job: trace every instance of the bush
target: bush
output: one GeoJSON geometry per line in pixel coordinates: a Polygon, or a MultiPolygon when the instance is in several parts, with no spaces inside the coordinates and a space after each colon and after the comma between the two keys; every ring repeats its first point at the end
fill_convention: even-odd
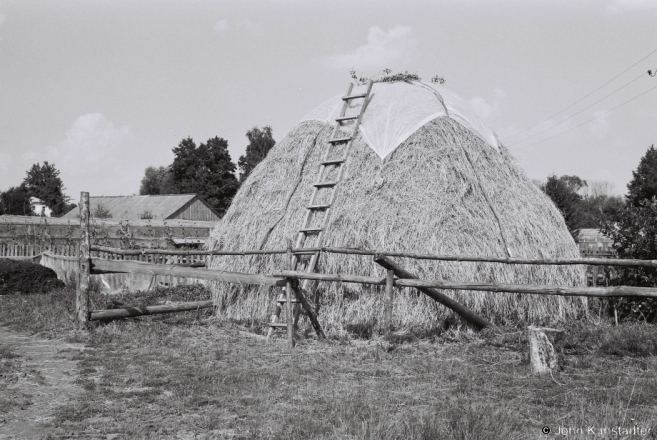
{"type": "Polygon", "coordinates": [[[0,294],[19,293],[29,294],[30,293],[47,293],[55,289],[64,287],[64,282],[58,279],[56,274],[53,270],[32,262],[20,261],[5,259],[0,259],[0,294]]]}

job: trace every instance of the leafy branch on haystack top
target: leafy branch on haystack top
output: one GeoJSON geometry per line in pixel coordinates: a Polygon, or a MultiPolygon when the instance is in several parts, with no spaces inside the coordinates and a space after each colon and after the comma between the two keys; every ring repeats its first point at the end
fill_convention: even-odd
{"type": "MultiPolygon", "coordinates": [[[[405,81],[404,82],[420,81],[421,77],[416,73],[410,73],[407,71],[393,74],[391,69],[386,68],[368,78],[362,75],[357,75],[355,70],[350,70],[350,77],[355,81],[357,85],[362,85],[367,84],[371,79],[374,82],[388,82],[388,83],[405,81]]],[[[431,78],[431,82],[434,83],[444,84],[446,80],[442,76],[436,75],[431,78]]]]}

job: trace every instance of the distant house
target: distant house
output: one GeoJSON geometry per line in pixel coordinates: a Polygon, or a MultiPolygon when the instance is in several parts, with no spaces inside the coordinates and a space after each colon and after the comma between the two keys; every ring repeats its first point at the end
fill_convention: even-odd
{"type": "MultiPolygon", "coordinates": [[[[197,221],[219,221],[220,217],[209,204],[196,194],[176,194],[172,195],[115,196],[90,197],[90,211],[92,217],[132,220],[148,219],[165,220],[173,219],[197,221]]],[[[80,209],[76,207],[64,215],[63,218],[78,218],[80,209]]]]}
{"type": "Polygon", "coordinates": [[[52,212],[41,199],[34,197],[30,197],[30,205],[34,215],[45,217],[50,217],[52,212]]]}
{"type": "Polygon", "coordinates": [[[613,243],[613,239],[605,235],[598,229],[581,229],[579,232],[577,242],[580,250],[580,254],[585,257],[589,256],[594,257],[594,256],[601,257],[610,257],[614,255],[613,243]]]}

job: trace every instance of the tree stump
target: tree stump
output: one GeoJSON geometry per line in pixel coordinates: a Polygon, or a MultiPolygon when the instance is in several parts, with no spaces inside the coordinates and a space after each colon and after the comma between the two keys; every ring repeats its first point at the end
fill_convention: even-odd
{"type": "Polygon", "coordinates": [[[532,373],[537,374],[549,374],[558,368],[558,358],[557,353],[547,334],[557,335],[564,332],[561,330],[528,326],[528,335],[530,351],[530,362],[532,373]]]}

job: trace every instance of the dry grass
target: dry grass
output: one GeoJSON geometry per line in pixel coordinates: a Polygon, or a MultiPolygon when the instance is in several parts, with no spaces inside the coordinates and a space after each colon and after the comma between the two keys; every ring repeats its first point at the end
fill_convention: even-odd
{"type": "MultiPolygon", "coordinates": [[[[346,178],[341,183],[324,241],[324,245],[432,253],[506,256],[506,246],[516,257],[578,257],[578,251],[559,213],[546,196],[530,182],[505,149],[498,153],[460,125],[446,118],[439,118],[425,125],[383,161],[358,137],[351,152],[346,178]]],[[[294,238],[303,221],[323,150],[327,147],[331,126],[318,122],[303,122],[270,152],[266,160],[256,168],[241,188],[224,218],[212,234],[211,249],[233,250],[285,248],[287,239],[294,238]]],[[[449,295],[496,323],[553,323],[580,317],[586,309],[586,300],[477,292],[447,291],[449,295]]],[[[585,283],[581,267],[507,266],[496,264],[403,261],[404,266],[421,277],[468,281],[576,285],[585,283]]],[[[347,325],[370,324],[376,326],[382,321],[381,289],[362,289],[359,285],[320,286],[321,302],[320,319],[329,333],[343,334],[347,325]]],[[[215,286],[216,298],[224,316],[242,320],[267,320],[274,295],[264,290],[215,286]]],[[[448,315],[444,309],[411,289],[405,289],[395,299],[395,328],[421,327],[429,330],[448,315]]],[[[321,257],[318,270],[324,273],[345,273],[382,276],[383,272],[370,258],[331,254],[321,257]]],[[[286,267],[282,256],[215,257],[210,268],[250,272],[268,272],[286,267]]],[[[325,202],[326,194],[320,193],[317,203],[325,202]]],[[[334,171],[324,178],[331,181],[334,171]]]]}
{"type": "MultiPolygon", "coordinates": [[[[115,433],[120,438],[437,439],[521,439],[546,438],[540,431],[544,425],[556,429],[624,426],[651,429],[650,434],[640,438],[657,439],[657,401],[657,334],[652,326],[634,324],[614,327],[606,323],[568,326],[563,344],[562,371],[543,378],[529,375],[526,332],[510,329],[501,334],[449,331],[421,339],[411,333],[398,333],[387,339],[374,335],[369,339],[336,338],[322,343],[301,336],[295,351],[289,353],[280,337],[267,344],[262,338],[236,322],[209,320],[206,315],[192,312],[97,324],[88,335],[72,331],[67,318],[38,319],[65,310],[55,295],[4,296],[0,324],[45,335],[53,333],[86,342],[87,349],[78,356],[78,381],[85,393],[58,409],[54,420],[43,427],[54,438],[64,435],[100,437],[115,433]]],[[[208,292],[173,289],[149,296],[151,303],[166,298],[199,299],[208,292]]],[[[16,371],[20,364],[14,349],[0,348],[4,371],[16,371]]],[[[140,295],[121,296],[132,303],[140,295]]],[[[590,438],[572,434],[569,438],[590,438]]]]}

